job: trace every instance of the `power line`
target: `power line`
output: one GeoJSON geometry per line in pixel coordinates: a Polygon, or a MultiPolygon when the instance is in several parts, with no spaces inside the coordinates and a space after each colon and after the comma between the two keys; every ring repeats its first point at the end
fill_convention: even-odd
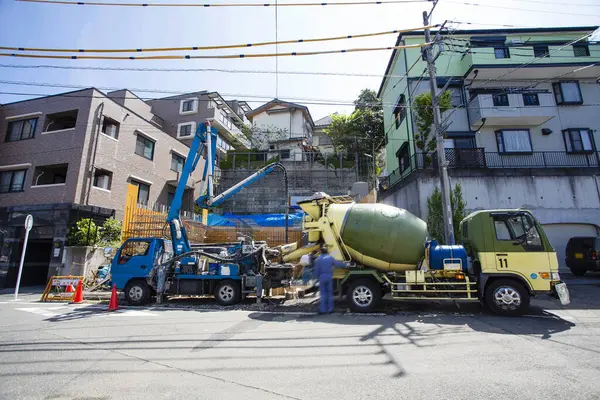
{"type": "Polygon", "coordinates": [[[449,3],[472,6],[482,7],[511,10],[518,11],[525,11],[529,12],[542,13],[564,15],[569,15],[589,17],[600,17],[600,15],[589,14],[569,13],[571,12],[555,11],[544,10],[534,9],[527,9],[511,7],[493,5],[489,5],[477,3],[462,2],[460,1],[447,0],[444,2],[449,3]]]}
{"type": "Polygon", "coordinates": [[[399,83],[401,83],[402,80],[407,77],[411,70],[418,64],[420,58],[416,58],[415,62],[408,69],[405,74],[401,76],[397,82],[389,89],[384,92],[381,97],[381,99],[385,98],[387,94],[389,94],[392,90],[396,88],[399,83]]]}
{"type": "Polygon", "coordinates": [[[273,53],[253,54],[209,55],[171,55],[149,56],[136,57],[130,56],[84,56],[50,55],[10,53],[0,53],[0,56],[9,57],[29,58],[50,59],[70,59],[74,60],[85,59],[108,60],[166,60],[189,59],[226,59],[249,58],[264,58],[288,56],[306,56],[332,54],[338,54],[360,52],[378,51],[413,48],[418,48],[429,45],[429,43],[424,43],[420,44],[382,47],[360,48],[306,52],[273,53]]]}
{"type": "MultiPolygon", "coordinates": [[[[16,0],[16,1],[32,3],[41,3],[57,5],[97,6],[143,7],[151,8],[152,7],[200,7],[204,8],[227,7],[260,7],[262,8],[274,6],[276,4],[266,3],[224,3],[220,4],[196,3],[121,3],[99,2],[64,1],[50,0],[16,0]]],[[[418,3],[427,3],[432,0],[383,0],[379,1],[338,2],[293,3],[286,3],[280,4],[277,6],[290,7],[330,6],[343,6],[366,5],[401,4],[418,3]]]]}
{"type": "Polygon", "coordinates": [[[532,3],[548,5],[561,5],[570,6],[589,7],[600,7],[600,4],[594,4],[576,3],[554,2],[550,2],[543,0],[511,0],[509,1],[514,1],[528,3],[532,3]]]}
{"type": "Polygon", "coordinates": [[[0,46],[0,50],[15,51],[50,52],[87,53],[129,53],[152,52],[192,51],[228,49],[254,47],[274,45],[301,43],[312,43],[372,37],[402,33],[417,31],[427,28],[432,28],[439,25],[431,25],[431,26],[370,33],[362,34],[351,34],[340,36],[306,39],[295,39],[280,41],[277,38],[277,31],[275,41],[223,45],[203,46],[170,47],[144,48],[139,47],[123,49],[68,49],[64,48],[18,47],[0,46]]]}
{"type": "Polygon", "coordinates": [[[360,77],[367,77],[380,78],[385,77],[398,78],[405,75],[383,74],[350,73],[336,72],[322,72],[300,71],[285,71],[263,70],[224,69],[222,68],[145,68],[123,67],[95,66],[72,66],[50,65],[27,65],[5,64],[0,64],[0,68],[33,69],[50,69],[73,70],[117,71],[148,72],[211,72],[241,74],[268,74],[307,75],[337,76],[360,77]]]}

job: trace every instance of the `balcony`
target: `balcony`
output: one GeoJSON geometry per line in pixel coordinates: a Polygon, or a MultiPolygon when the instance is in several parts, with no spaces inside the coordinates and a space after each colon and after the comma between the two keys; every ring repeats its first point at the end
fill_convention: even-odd
{"type": "Polygon", "coordinates": [[[549,93],[537,93],[539,105],[525,105],[522,93],[507,94],[509,106],[494,106],[493,94],[477,94],[469,103],[468,107],[469,119],[473,130],[482,125],[484,117],[486,120],[486,126],[539,126],[553,117],[555,110],[555,104],[553,94],[549,93]]]}
{"type": "Polygon", "coordinates": [[[212,116],[208,118],[213,124],[213,125],[225,139],[237,148],[248,149],[251,147],[251,143],[238,127],[234,124],[224,111],[215,107],[213,110],[214,112],[212,116]]]}
{"type": "MultiPolygon", "coordinates": [[[[169,177],[172,179],[168,179],[166,183],[172,186],[176,187],[178,186],[181,174],[182,173],[170,170],[169,173],[169,177]]],[[[196,184],[196,182],[191,178],[193,177],[189,176],[187,181],[185,189],[194,189],[196,184]]]]}
{"type": "Polygon", "coordinates": [[[548,46],[549,57],[535,57],[533,46],[513,46],[509,43],[509,58],[495,58],[494,47],[472,47],[463,59],[461,64],[466,71],[465,82],[474,79],[471,87],[476,88],[491,79],[497,79],[501,77],[506,80],[539,80],[546,79],[550,80],[556,77],[563,79],[590,79],[600,77],[600,44],[589,43],[589,56],[583,56],[575,57],[572,46],[556,45],[548,46]],[[522,63],[534,60],[526,66],[522,63]],[[548,68],[539,68],[542,66],[548,66],[548,68]]]}
{"type": "MultiPolygon", "coordinates": [[[[518,169],[545,168],[599,168],[600,152],[582,153],[567,153],[563,151],[536,152],[521,154],[507,154],[495,152],[485,152],[485,148],[475,148],[471,149],[445,149],[446,160],[450,169],[501,169],[505,168],[518,169]]],[[[381,190],[388,190],[396,184],[404,180],[413,172],[419,170],[438,170],[436,155],[426,155],[422,153],[417,153],[410,158],[410,167],[403,170],[397,169],[381,181],[381,190]]]]}

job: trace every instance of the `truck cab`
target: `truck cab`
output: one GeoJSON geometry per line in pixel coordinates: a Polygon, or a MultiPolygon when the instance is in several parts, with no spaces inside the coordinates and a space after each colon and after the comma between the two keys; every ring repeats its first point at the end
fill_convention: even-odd
{"type": "Polygon", "coordinates": [[[172,256],[172,251],[171,242],[160,238],[135,238],[126,240],[123,244],[117,251],[112,261],[111,268],[112,280],[118,290],[124,291],[127,301],[132,304],[142,304],[147,302],[153,294],[153,288],[148,284],[148,279],[154,266],[163,259],[172,256]]]}
{"type": "Polygon", "coordinates": [[[558,271],[558,261],[556,253],[540,224],[528,210],[488,210],[473,212],[460,223],[460,232],[463,244],[473,264],[473,272],[478,278],[481,296],[492,310],[501,313],[521,313],[529,306],[529,297],[541,294],[549,294],[560,298],[557,288],[562,285],[558,271]]]}

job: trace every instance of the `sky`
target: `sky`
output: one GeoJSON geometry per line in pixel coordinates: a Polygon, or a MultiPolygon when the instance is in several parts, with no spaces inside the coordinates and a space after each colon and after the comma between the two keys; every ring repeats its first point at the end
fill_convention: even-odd
{"type": "MultiPolygon", "coordinates": [[[[66,48],[133,48],[220,45],[269,41],[282,40],[339,36],[420,27],[422,23],[422,12],[431,9],[431,3],[421,3],[311,7],[279,7],[275,18],[275,7],[239,8],[168,7],[162,8],[79,6],[28,3],[11,0],[0,0],[0,46],[66,48]]],[[[36,84],[32,86],[0,83],[0,103],[5,103],[92,86],[102,89],[129,88],[142,98],[165,97],[159,91],[192,92],[206,90],[219,92],[227,99],[235,98],[247,101],[255,108],[275,97],[306,104],[315,120],[334,112],[348,113],[352,111],[351,103],[363,88],[378,90],[382,77],[318,75],[322,73],[383,74],[392,51],[358,53],[258,59],[138,61],[20,59],[0,56],[0,81],[16,81],[36,84]],[[314,72],[310,75],[204,72],[159,72],[5,68],[6,65],[38,65],[154,68],[216,68],[234,70],[314,72]],[[73,87],[47,87],[38,84],[64,85],[73,87]],[[343,103],[325,105],[311,103],[343,103]]],[[[433,14],[433,23],[440,23],[446,20],[460,21],[459,29],[502,28],[494,24],[547,27],[600,25],[600,0],[503,0],[470,0],[479,6],[469,5],[457,0],[440,0],[433,14]],[[514,8],[543,11],[527,11],[514,8]]],[[[279,45],[279,52],[317,51],[348,48],[394,46],[396,34],[372,38],[342,40],[320,43],[300,43],[279,45]]],[[[272,53],[276,49],[271,46],[200,52],[184,52],[190,54],[272,53]]],[[[194,3],[190,0],[142,0],[148,2],[194,3]]],[[[256,0],[216,0],[211,3],[256,2],[256,0]]],[[[294,2],[308,2],[312,0],[294,0],[294,2]]]]}

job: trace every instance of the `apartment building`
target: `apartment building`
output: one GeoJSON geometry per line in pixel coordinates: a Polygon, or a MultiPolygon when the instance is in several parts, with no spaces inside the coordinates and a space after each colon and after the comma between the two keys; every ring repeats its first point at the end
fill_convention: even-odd
{"type": "MultiPolygon", "coordinates": [[[[16,268],[24,234],[23,223],[27,213],[34,216],[22,284],[44,284],[48,275],[58,273],[63,263],[63,248],[66,242],[69,227],[80,218],[92,217],[100,220],[112,216],[122,219],[128,184],[138,185],[138,202],[145,205],[167,207],[171,203],[197,124],[209,118],[219,131],[219,149],[226,151],[231,147],[246,148],[241,132],[231,120],[246,124],[243,114],[227,115],[235,112],[217,93],[199,92],[177,97],[145,102],[127,89],[106,93],[93,88],[2,105],[0,113],[0,287],[13,286],[16,279],[16,268]]],[[[182,209],[192,212],[194,199],[199,196],[203,165],[199,166],[188,181],[182,209]]],[[[243,102],[237,108],[247,107],[243,102]]]]}
{"type": "Polygon", "coordinates": [[[246,114],[252,124],[252,131],[255,141],[254,146],[261,150],[267,150],[274,155],[279,154],[281,160],[300,161],[305,159],[304,153],[312,143],[313,132],[315,128],[315,124],[307,107],[299,104],[275,99],[251,111],[246,114]]]}
{"type": "MultiPolygon", "coordinates": [[[[437,88],[447,88],[451,93],[452,108],[443,114],[447,163],[451,185],[460,183],[469,209],[525,207],[533,211],[543,223],[564,268],[564,251],[568,237],[600,234],[600,196],[598,138],[600,123],[600,44],[590,40],[590,36],[598,27],[582,27],[454,31],[451,36],[441,33],[444,49],[436,60],[437,88]]],[[[389,175],[382,183],[381,197],[383,202],[405,208],[425,219],[427,212],[427,198],[438,184],[436,157],[423,150],[414,137],[418,133],[413,106],[415,97],[430,90],[427,74],[421,74],[427,67],[420,49],[394,50],[385,73],[406,78],[390,77],[383,80],[378,94],[384,104],[387,168],[389,175]]],[[[423,31],[402,34],[398,39],[397,44],[424,43],[423,31]]]]}

